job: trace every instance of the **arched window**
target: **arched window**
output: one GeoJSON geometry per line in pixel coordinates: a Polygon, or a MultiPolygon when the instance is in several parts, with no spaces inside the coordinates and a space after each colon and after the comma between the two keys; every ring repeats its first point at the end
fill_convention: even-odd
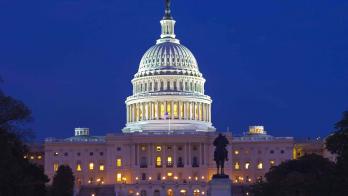
{"type": "Polygon", "coordinates": [[[194,189],[193,194],[193,196],[200,196],[200,190],[198,189],[194,189]]]}
{"type": "Polygon", "coordinates": [[[172,189],[168,189],[167,192],[167,196],[174,196],[174,191],[172,189]]]}

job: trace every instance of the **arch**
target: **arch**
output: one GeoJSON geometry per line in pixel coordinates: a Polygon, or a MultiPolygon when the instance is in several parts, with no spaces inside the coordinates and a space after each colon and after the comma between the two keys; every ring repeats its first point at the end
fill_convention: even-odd
{"type": "Polygon", "coordinates": [[[171,188],[167,190],[167,194],[165,195],[170,196],[174,196],[174,193],[173,188],[172,190],[171,188]]]}
{"type": "Polygon", "coordinates": [[[193,194],[193,196],[200,196],[200,190],[198,189],[194,189],[193,194]]]}

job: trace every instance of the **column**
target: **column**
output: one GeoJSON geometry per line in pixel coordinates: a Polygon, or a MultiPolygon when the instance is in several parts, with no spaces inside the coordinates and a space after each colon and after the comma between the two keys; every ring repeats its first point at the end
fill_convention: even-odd
{"type": "Polygon", "coordinates": [[[209,104],[209,119],[208,117],[210,123],[211,121],[211,104],[209,104]]]}
{"type": "Polygon", "coordinates": [[[171,106],[171,111],[170,118],[173,119],[174,119],[174,101],[172,101],[170,102],[171,106]]]}

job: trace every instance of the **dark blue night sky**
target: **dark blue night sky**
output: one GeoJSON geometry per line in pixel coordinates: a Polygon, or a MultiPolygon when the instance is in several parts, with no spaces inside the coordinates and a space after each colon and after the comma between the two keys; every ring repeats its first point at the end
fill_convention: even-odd
{"type": "MultiPolygon", "coordinates": [[[[250,125],[263,124],[270,134],[277,136],[311,137],[324,136],[332,131],[334,123],[339,120],[343,111],[348,109],[348,2],[343,0],[249,0],[245,1],[223,0],[172,0],[172,13],[177,22],[176,33],[181,42],[190,49],[197,58],[201,71],[207,80],[205,92],[213,98],[213,124],[221,131],[225,131],[228,126],[236,134],[241,134],[250,125]]],[[[103,135],[110,132],[120,132],[125,122],[125,98],[132,93],[130,81],[137,70],[139,61],[146,49],[154,44],[160,33],[159,21],[163,15],[163,0],[22,0],[0,0],[0,74],[4,81],[1,87],[9,94],[25,102],[33,111],[34,123],[30,125],[35,132],[38,139],[52,136],[61,138],[72,136],[74,127],[90,127],[93,135],[103,135]]]]}

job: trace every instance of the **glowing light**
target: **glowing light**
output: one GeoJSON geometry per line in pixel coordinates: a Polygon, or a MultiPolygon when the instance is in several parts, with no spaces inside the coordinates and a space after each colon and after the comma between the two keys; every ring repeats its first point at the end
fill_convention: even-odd
{"type": "Polygon", "coordinates": [[[93,170],[94,168],[94,163],[90,162],[92,163],[89,163],[89,170],[93,170]]]}
{"type": "Polygon", "coordinates": [[[103,164],[102,163],[99,167],[100,172],[101,171],[105,171],[103,170],[105,169],[103,164]]]}

